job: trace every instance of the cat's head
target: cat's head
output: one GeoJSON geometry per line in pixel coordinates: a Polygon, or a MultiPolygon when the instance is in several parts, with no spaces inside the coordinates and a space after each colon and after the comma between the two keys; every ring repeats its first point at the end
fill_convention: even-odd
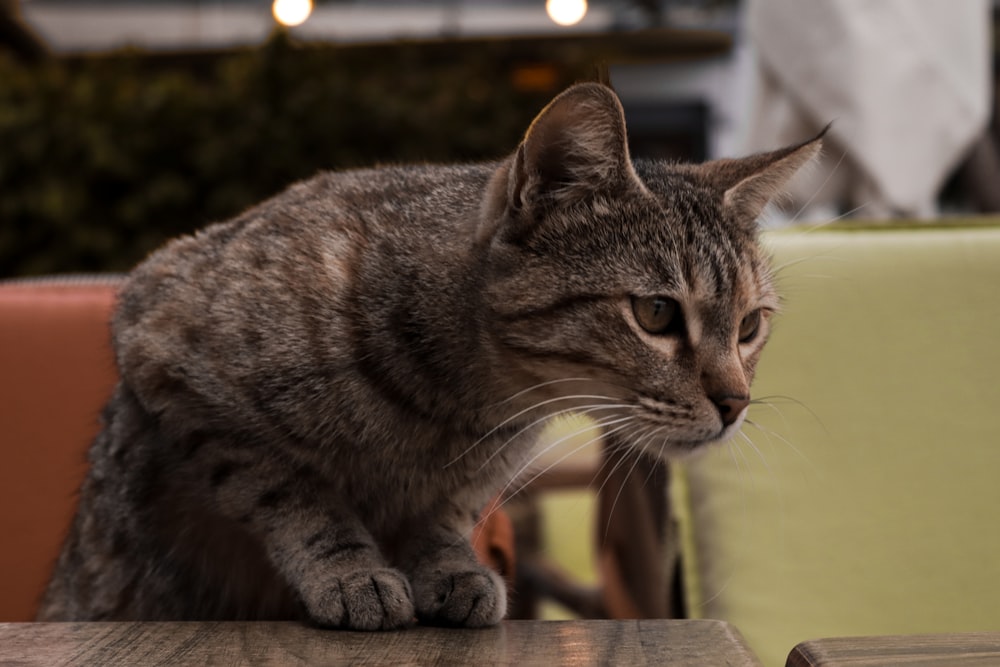
{"type": "Polygon", "coordinates": [[[657,455],[673,456],[734,435],[745,415],[755,368],[779,304],[768,263],[757,242],[757,218],[787,180],[820,151],[820,138],[763,155],[691,165],[629,159],[622,107],[609,87],[581,83],[558,96],[535,118],[519,148],[495,174],[484,205],[479,237],[486,258],[484,298],[489,342],[509,374],[525,390],[518,403],[554,413],[574,406],[657,455]]]}

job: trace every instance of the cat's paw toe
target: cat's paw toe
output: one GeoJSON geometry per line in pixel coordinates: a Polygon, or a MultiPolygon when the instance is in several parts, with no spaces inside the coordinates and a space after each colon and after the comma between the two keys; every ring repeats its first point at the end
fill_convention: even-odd
{"type": "Polygon", "coordinates": [[[496,573],[484,567],[452,571],[438,570],[414,582],[414,591],[418,617],[422,622],[465,627],[487,627],[499,623],[505,615],[507,605],[505,584],[496,573]]]}
{"type": "Polygon", "coordinates": [[[324,626],[358,630],[385,630],[401,628],[413,623],[415,616],[413,597],[408,580],[399,572],[388,567],[375,570],[360,570],[340,577],[331,585],[327,586],[325,591],[313,605],[307,605],[312,620],[324,626]]]}

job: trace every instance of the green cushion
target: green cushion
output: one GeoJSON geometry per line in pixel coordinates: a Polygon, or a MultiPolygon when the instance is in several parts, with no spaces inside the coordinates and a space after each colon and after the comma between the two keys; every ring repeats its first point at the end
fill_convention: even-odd
{"type": "Polygon", "coordinates": [[[693,616],[734,622],[767,665],[780,665],[796,642],[824,636],[1000,629],[1000,221],[994,224],[770,233],[764,239],[773,252],[785,303],[759,367],[753,394],[767,404],[753,406],[744,432],[753,443],[738,439],[684,465],[673,487],[684,527],[688,595],[693,616]]]}

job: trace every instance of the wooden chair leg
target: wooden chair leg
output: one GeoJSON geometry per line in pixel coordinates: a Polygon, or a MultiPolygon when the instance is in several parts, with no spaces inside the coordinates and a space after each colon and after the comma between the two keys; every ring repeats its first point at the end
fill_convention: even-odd
{"type": "Polygon", "coordinates": [[[684,613],[679,576],[679,539],[669,506],[669,476],[667,466],[662,462],[628,453],[620,442],[610,441],[605,444],[599,468],[583,470],[569,467],[539,478],[530,485],[525,494],[509,505],[517,537],[517,573],[510,618],[537,618],[539,600],[546,598],[555,600],[583,618],[681,618],[684,613]],[[598,508],[595,529],[600,581],[597,587],[579,585],[543,555],[536,498],[538,493],[557,488],[588,488],[598,489],[598,508]]]}
{"type": "Polygon", "coordinates": [[[613,441],[605,444],[599,482],[598,545],[603,594],[608,612],[612,618],[667,618],[677,614],[671,603],[677,536],[670,518],[668,496],[668,471],[665,463],[646,457],[638,457],[613,441]]]}

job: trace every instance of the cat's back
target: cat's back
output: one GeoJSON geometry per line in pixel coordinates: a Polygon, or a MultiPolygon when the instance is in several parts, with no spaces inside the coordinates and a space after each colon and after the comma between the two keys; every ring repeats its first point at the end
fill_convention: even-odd
{"type": "Polygon", "coordinates": [[[282,269],[290,264],[327,259],[342,261],[358,249],[378,243],[394,242],[402,251],[409,245],[426,245],[428,234],[435,238],[453,238],[461,233],[466,222],[473,226],[483,190],[496,165],[474,164],[470,165],[402,166],[322,173],[298,183],[236,217],[172,241],[154,253],[135,269],[125,294],[141,290],[150,279],[158,289],[169,279],[196,284],[198,279],[225,273],[229,279],[267,278],[270,269],[282,269]],[[323,258],[316,255],[317,251],[327,253],[323,258]]]}
{"type": "Polygon", "coordinates": [[[291,377],[307,365],[330,373],[349,361],[350,353],[334,342],[349,340],[357,318],[355,298],[360,283],[377,283],[393,265],[432,266],[436,256],[454,256],[467,246],[475,224],[481,195],[492,172],[490,165],[391,167],[341,172],[326,172],[297,184],[235,218],[172,241],[136,266],[122,292],[113,324],[116,357],[123,379],[132,385],[155,413],[157,396],[197,395],[197,403],[242,404],[264,365],[276,374],[291,377]]]}

